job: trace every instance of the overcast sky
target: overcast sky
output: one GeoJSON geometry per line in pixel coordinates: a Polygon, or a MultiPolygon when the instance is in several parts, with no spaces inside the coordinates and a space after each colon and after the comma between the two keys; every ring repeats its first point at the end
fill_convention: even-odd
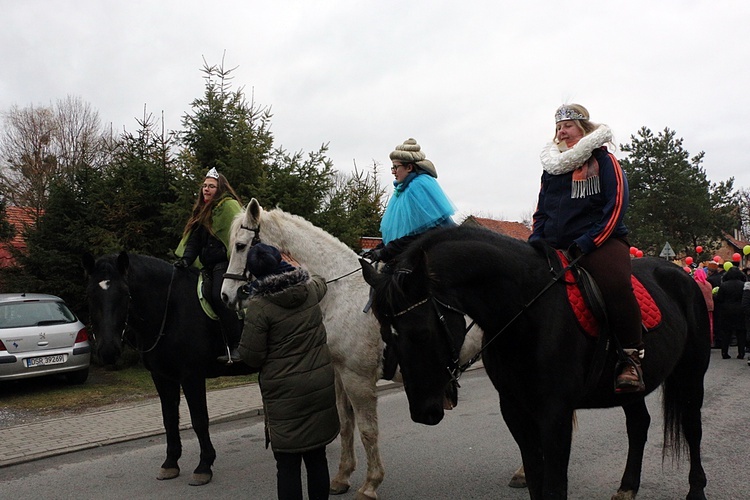
{"type": "Polygon", "coordinates": [[[692,155],[705,151],[704,166],[711,182],[735,178],[735,187],[750,187],[746,123],[750,109],[750,5],[746,0],[506,1],[317,0],[313,1],[192,0],[124,1],[96,0],[0,0],[3,28],[0,32],[0,112],[13,106],[49,105],[72,94],[91,104],[104,123],[134,131],[143,110],[164,115],[168,129],[177,129],[192,100],[203,95],[202,61],[233,67],[235,88],[242,86],[257,104],[272,107],[275,144],[291,151],[311,151],[328,142],[335,169],[346,171],[380,162],[380,180],[390,188],[389,154],[396,145],[413,136],[438,169],[440,183],[459,209],[459,218],[470,214],[515,220],[529,216],[535,205],[541,171],[538,152],[554,133],[553,111],[562,103],[576,102],[588,107],[593,121],[609,124],[619,144],[626,143],[644,125],[657,132],[669,127],[684,139],[683,147],[692,155]]]}

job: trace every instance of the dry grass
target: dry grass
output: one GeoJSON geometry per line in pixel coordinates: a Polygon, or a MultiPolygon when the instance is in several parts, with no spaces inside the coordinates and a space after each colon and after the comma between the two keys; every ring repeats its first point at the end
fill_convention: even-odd
{"type": "MultiPolygon", "coordinates": [[[[77,413],[101,407],[135,402],[158,397],[148,370],[139,365],[113,370],[91,365],[89,379],[83,385],[68,385],[63,377],[42,377],[11,382],[0,383],[0,407],[7,412],[14,412],[41,417],[59,413],[77,413]]],[[[222,377],[207,380],[207,390],[213,390],[244,385],[257,381],[257,374],[248,376],[222,377]]]]}

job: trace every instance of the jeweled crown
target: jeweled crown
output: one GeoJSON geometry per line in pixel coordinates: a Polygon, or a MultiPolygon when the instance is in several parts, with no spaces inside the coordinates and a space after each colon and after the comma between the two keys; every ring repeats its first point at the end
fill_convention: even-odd
{"type": "Polygon", "coordinates": [[[585,120],[588,118],[582,114],[574,109],[564,105],[559,107],[555,113],[555,122],[557,123],[561,121],[570,120],[585,120]]]}

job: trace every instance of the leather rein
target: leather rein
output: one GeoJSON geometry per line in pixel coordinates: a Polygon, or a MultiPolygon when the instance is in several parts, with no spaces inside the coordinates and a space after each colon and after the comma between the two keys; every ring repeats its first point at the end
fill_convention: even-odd
{"type": "MultiPolygon", "coordinates": [[[[440,308],[441,306],[446,309],[467,316],[464,312],[454,306],[445,303],[439,300],[431,293],[425,298],[401,311],[391,314],[394,318],[406,314],[427,303],[431,303],[441,325],[445,340],[451,353],[451,360],[446,368],[450,376],[450,383],[456,387],[460,387],[458,381],[462,374],[478,360],[485,349],[508,328],[533,304],[559,280],[564,277],[565,273],[576,265],[583,255],[579,255],[571,261],[556,274],[550,262],[550,271],[553,275],[552,279],[531,299],[496,333],[488,340],[474,356],[465,363],[461,364],[459,354],[453,345],[451,332],[444,315],[440,308]]],[[[464,332],[464,337],[474,325],[476,321],[472,321],[464,332]]]]}

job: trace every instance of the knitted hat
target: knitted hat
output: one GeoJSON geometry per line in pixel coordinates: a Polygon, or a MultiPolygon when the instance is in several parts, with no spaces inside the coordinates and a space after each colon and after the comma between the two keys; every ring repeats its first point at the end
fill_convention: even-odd
{"type": "Polygon", "coordinates": [[[278,249],[270,245],[259,243],[250,248],[247,257],[247,268],[256,279],[260,279],[272,274],[279,274],[295,269],[280,258],[281,254],[278,249]]]}
{"type": "Polygon", "coordinates": [[[435,178],[437,178],[437,173],[434,165],[430,160],[426,159],[426,155],[421,150],[421,148],[414,138],[408,138],[403,144],[396,146],[396,148],[389,156],[391,160],[397,160],[406,163],[413,163],[419,168],[435,178]]]}

